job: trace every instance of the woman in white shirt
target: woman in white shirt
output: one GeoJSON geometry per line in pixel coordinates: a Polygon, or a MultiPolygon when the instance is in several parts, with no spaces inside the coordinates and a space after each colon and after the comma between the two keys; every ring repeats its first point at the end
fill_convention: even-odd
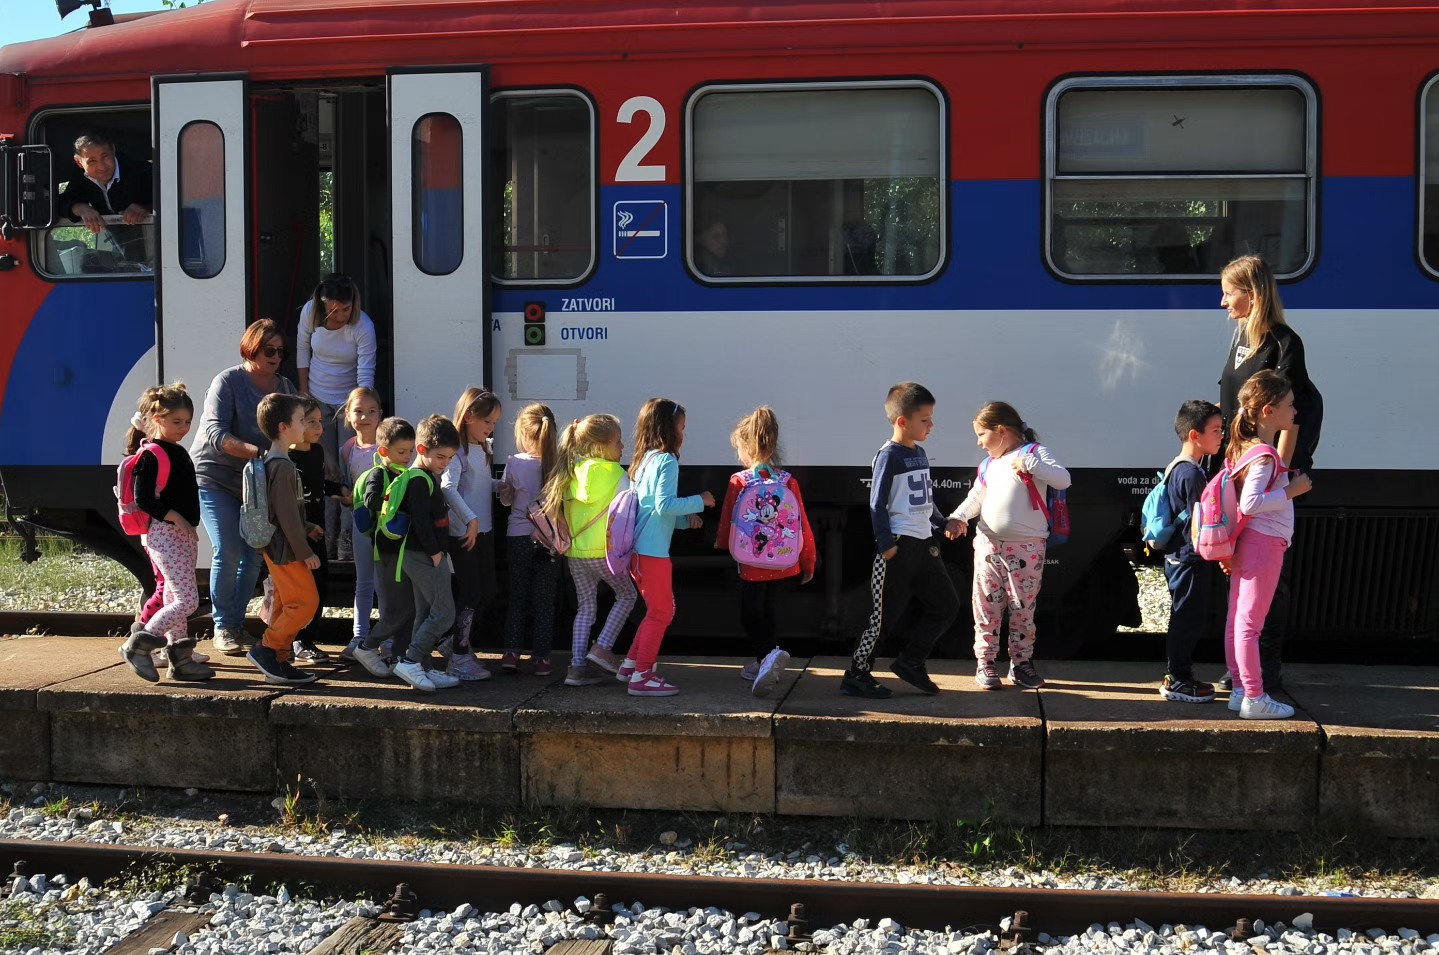
{"type": "MultiPolygon", "coordinates": [[[[340,273],[331,273],[316,286],[312,299],[301,308],[297,338],[297,365],[300,389],[322,402],[325,426],[321,441],[326,453],[327,468],[336,466],[339,445],[351,435],[339,411],[355,387],[374,388],[377,351],[375,328],[371,319],[361,308],[360,292],[352,279],[340,273]]],[[[331,556],[349,560],[350,548],[342,543],[342,516],[349,516],[337,499],[329,499],[326,506],[327,548],[331,556]]]]}

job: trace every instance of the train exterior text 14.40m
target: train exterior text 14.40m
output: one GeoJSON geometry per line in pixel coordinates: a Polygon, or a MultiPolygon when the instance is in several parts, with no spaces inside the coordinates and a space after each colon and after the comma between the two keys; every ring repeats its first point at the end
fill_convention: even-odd
{"type": "MultiPolygon", "coordinates": [[[[289,334],[324,262],[357,278],[379,334],[379,384],[391,411],[413,418],[449,410],[466,385],[489,384],[513,412],[530,399],[547,401],[561,421],[606,410],[627,423],[648,396],[673,395],[689,408],[681,489],[721,492],[734,463],[729,428],[759,402],[778,410],[786,464],[803,480],[822,555],[819,578],[784,607],[788,631],[853,635],[867,611],[869,462],[888,432],[881,405],[892,382],[918,379],[939,397],[930,454],[940,506],[961,500],[980,461],[969,419],[991,398],[1013,402],[1073,473],[1071,542],[1049,554],[1047,634],[1070,641],[1109,630],[1134,608],[1134,577],[1121,552],[1153,475],[1174,455],[1173,413],[1185,398],[1213,398],[1233,326],[1219,306],[1218,270],[1234,255],[1257,251],[1271,263],[1327,409],[1313,492],[1300,510],[1291,625],[1305,634],[1431,635],[1439,626],[1439,448],[1426,437],[1439,388],[1439,1],[941,0],[673,4],[539,0],[212,0],[0,50],[0,117],[7,205],[0,251],[0,477],[14,515],[82,538],[148,575],[148,561],[117,533],[111,488],[126,423],[144,386],[181,378],[198,395],[217,372],[236,363],[243,326],[270,316],[289,334]],[[79,131],[105,129],[133,175],[154,175],[154,219],[93,233],[68,220],[61,190],[79,131]]],[[[679,587],[731,603],[732,564],[696,534],[679,547],[679,587]]],[[[688,598],[677,626],[735,632],[731,611],[688,598]]],[[[957,575],[968,573],[969,544],[945,544],[957,575]]]]}

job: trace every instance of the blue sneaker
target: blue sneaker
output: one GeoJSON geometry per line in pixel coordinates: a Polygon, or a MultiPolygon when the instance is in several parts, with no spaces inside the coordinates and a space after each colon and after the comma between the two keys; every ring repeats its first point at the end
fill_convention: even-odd
{"type": "Polygon", "coordinates": [[[299,670],[286,661],[280,661],[273,649],[261,644],[256,644],[246,655],[247,659],[263,673],[267,684],[295,686],[314,682],[317,678],[316,674],[299,670]]]}

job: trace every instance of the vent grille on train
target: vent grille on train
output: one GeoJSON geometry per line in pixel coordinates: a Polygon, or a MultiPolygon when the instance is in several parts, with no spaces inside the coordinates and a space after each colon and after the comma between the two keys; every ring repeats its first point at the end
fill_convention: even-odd
{"type": "Polygon", "coordinates": [[[1311,636],[1413,635],[1439,632],[1439,511],[1416,511],[1300,509],[1291,575],[1290,631],[1311,636]]]}

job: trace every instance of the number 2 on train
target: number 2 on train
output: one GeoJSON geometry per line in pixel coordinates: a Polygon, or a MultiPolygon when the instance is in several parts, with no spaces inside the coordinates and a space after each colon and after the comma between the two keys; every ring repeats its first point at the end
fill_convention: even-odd
{"type": "Polygon", "coordinates": [[[666,126],[666,115],[663,107],[659,101],[649,96],[636,96],[628,99],[620,106],[617,116],[618,123],[629,124],[635,120],[637,114],[643,112],[649,117],[649,127],[619,163],[615,175],[615,182],[665,182],[668,168],[663,164],[646,164],[644,160],[661,139],[666,126]]]}

